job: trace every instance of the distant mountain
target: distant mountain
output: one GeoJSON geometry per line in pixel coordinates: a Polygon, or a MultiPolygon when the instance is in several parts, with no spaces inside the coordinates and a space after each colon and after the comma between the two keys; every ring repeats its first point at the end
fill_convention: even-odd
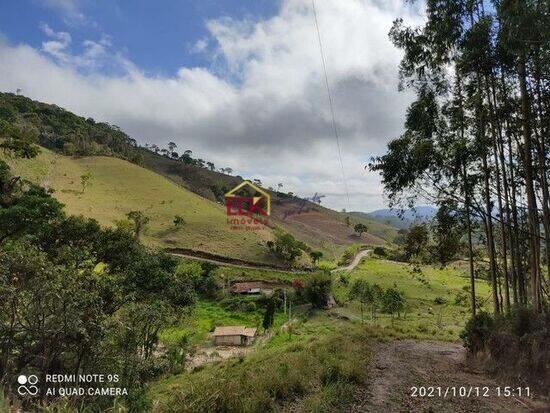
{"type": "Polygon", "coordinates": [[[408,228],[415,223],[429,221],[434,217],[437,212],[437,209],[431,206],[419,206],[402,211],[395,209],[381,209],[366,213],[367,212],[353,212],[350,214],[372,220],[401,229],[408,228]]]}

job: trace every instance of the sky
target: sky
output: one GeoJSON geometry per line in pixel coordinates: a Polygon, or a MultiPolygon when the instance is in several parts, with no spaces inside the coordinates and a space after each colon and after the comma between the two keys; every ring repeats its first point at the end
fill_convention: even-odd
{"type": "Polygon", "coordinates": [[[215,163],[217,167],[231,167],[236,175],[261,180],[265,186],[284,185],[282,189],[307,197],[316,193],[324,195],[323,205],[339,210],[369,211],[386,206],[379,176],[364,169],[370,158],[384,153],[387,142],[402,133],[404,113],[412,98],[411,94],[398,91],[398,69],[401,53],[390,42],[387,35],[394,18],[402,17],[407,24],[416,25],[423,21],[419,3],[411,4],[402,0],[315,0],[340,143],[344,175],[341,169],[328,101],[311,0],[1,0],[0,5],[0,91],[11,92],[21,89],[23,95],[63,107],[80,115],[118,125],[141,144],[149,143],[164,146],[171,140],[178,145],[178,151],[191,150],[195,156],[215,163]]]}

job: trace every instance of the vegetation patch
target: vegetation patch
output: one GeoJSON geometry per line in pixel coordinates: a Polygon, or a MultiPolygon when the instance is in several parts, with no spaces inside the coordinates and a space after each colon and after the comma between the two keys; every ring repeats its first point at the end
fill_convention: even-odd
{"type": "Polygon", "coordinates": [[[186,373],[160,381],[148,390],[157,412],[268,412],[276,411],[327,412],[344,409],[353,402],[356,388],[367,384],[367,368],[370,357],[365,334],[358,328],[334,321],[327,321],[323,316],[323,327],[316,322],[306,323],[290,338],[285,334],[271,345],[261,349],[244,359],[237,359],[220,364],[207,366],[198,371],[186,373]]]}

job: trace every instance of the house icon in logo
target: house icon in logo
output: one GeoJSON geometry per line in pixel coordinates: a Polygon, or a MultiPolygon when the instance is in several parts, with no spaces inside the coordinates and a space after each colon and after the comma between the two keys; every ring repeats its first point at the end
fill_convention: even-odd
{"type": "Polygon", "coordinates": [[[227,215],[238,215],[251,216],[256,215],[265,216],[269,216],[271,212],[271,207],[270,196],[268,192],[255,185],[249,181],[245,180],[230,191],[225,194],[227,215]],[[246,195],[240,195],[240,193],[246,193],[246,195]]]}

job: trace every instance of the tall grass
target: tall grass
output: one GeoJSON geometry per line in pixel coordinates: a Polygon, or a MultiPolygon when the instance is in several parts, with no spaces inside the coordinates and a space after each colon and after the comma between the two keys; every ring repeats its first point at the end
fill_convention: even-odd
{"type": "Polygon", "coordinates": [[[243,412],[304,411],[329,412],[342,409],[353,402],[356,389],[367,382],[368,347],[363,333],[354,327],[349,331],[343,327],[339,327],[324,335],[314,334],[274,347],[262,349],[245,359],[237,359],[217,365],[211,365],[199,371],[184,374],[167,380],[152,388],[150,392],[152,398],[158,400],[154,403],[156,412],[243,412]]]}

